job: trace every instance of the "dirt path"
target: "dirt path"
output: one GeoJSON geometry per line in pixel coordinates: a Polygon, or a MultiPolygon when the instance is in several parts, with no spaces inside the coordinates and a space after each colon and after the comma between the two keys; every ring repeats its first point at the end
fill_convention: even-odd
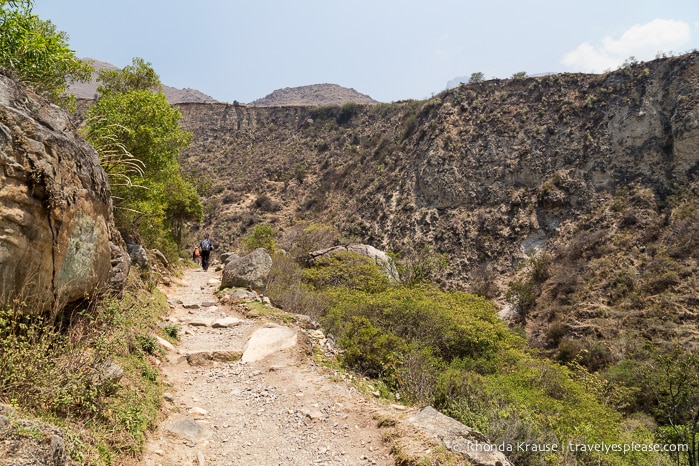
{"type": "Polygon", "coordinates": [[[186,271],[181,284],[164,289],[171,305],[170,320],[180,326],[180,344],[169,352],[162,365],[166,380],[166,407],[168,415],[148,441],[142,465],[162,465],[331,465],[394,464],[373,415],[386,408],[376,401],[368,399],[339,377],[330,369],[316,365],[310,354],[311,339],[307,331],[290,324],[284,328],[262,317],[248,317],[240,305],[221,305],[214,294],[218,286],[221,273],[191,269],[186,271]],[[238,360],[254,332],[256,340],[282,335],[286,343],[280,343],[273,353],[259,360],[261,350],[250,349],[238,360]],[[214,320],[230,318],[218,323],[232,326],[213,328],[214,320]],[[279,349],[295,342],[295,347],[279,349]]]}

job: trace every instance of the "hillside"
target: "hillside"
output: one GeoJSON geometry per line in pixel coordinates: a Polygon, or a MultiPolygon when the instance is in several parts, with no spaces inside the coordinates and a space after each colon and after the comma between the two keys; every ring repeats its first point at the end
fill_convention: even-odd
{"type": "Polygon", "coordinates": [[[665,341],[676,339],[693,348],[699,344],[699,315],[693,307],[699,273],[691,235],[699,204],[696,193],[698,153],[699,53],[634,65],[606,75],[567,74],[521,79],[487,81],[446,91],[430,100],[366,106],[258,108],[220,104],[181,104],[184,125],[195,133],[193,144],[182,158],[183,167],[203,180],[208,207],[205,228],[230,247],[254,224],[268,221],[282,234],[300,220],[331,223],[347,235],[385,249],[406,254],[428,245],[447,255],[451,266],[440,274],[442,282],[450,288],[469,290],[494,298],[515,320],[524,321],[532,344],[544,347],[562,360],[593,353],[592,368],[622,359],[633,334],[665,341]],[[546,252],[546,272],[532,280],[530,255],[546,252]]]}
{"type": "MultiPolygon", "coordinates": [[[[163,85],[163,92],[171,104],[190,102],[216,102],[215,99],[197,90],[188,88],[180,89],[163,85]]],[[[68,93],[73,94],[78,99],[85,99],[90,100],[94,98],[97,93],[97,88],[99,84],[96,79],[98,74],[94,71],[91,81],[86,83],[74,83],[69,86],[68,93]]],[[[115,70],[119,68],[109,63],[93,59],[87,58],[84,60],[89,60],[94,68],[97,70],[105,69],[110,70],[115,70]]]]}
{"type": "MultiPolygon", "coordinates": [[[[606,76],[577,74],[490,81],[460,86],[429,100],[381,104],[258,107],[215,103],[179,103],[184,125],[195,137],[185,153],[171,152],[206,201],[204,220],[185,241],[211,233],[218,251],[253,251],[244,258],[229,254],[220,280],[209,278],[205,253],[202,271],[187,271],[182,283],[165,270],[172,262],[159,251],[130,243],[134,274],[129,274],[120,233],[110,233],[112,202],[106,173],[98,169],[99,153],[77,139],[65,113],[6,79],[6,177],[11,185],[4,215],[25,238],[5,243],[22,253],[5,253],[12,298],[0,314],[1,383],[0,434],[12,442],[0,442],[18,458],[43,443],[45,456],[70,457],[81,463],[120,462],[121,455],[138,455],[146,443],[148,464],[219,461],[267,463],[272,449],[274,465],[291,459],[386,462],[401,464],[459,464],[419,457],[434,450],[421,446],[415,458],[404,458],[391,439],[402,441],[402,419],[368,408],[363,397],[344,398],[365,384],[379,403],[429,405],[453,418],[439,437],[452,452],[470,453],[470,438],[512,448],[491,464],[666,465],[696,462],[699,406],[699,340],[697,230],[699,223],[699,53],[630,65],[606,76]],[[361,240],[395,253],[395,273],[349,250],[310,257],[308,251],[361,240]],[[46,321],[23,314],[25,283],[41,288],[51,316],[46,321]],[[16,405],[66,423],[65,435],[47,425],[21,424],[14,420],[16,405]],[[119,278],[116,298],[87,303],[91,289],[119,278]],[[161,397],[172,416],[149,443],[143,435],[157,420],[161,397]],[[590,445],[652,445],[676,448],[602,452],[590,445]],[[266,278],[237,282],[256,258],[266,278]],[[29,227],[35,224],[46,231],[43,249],[25,246],[40,236],[29,227]],[[23,271],[44,259],[45,279],[23,271]],[[283,435],[270,451],[266,436],[281,425],[283,435]],[[268,362],[252,366],[264,346],[274,347],[268,362]],[[340,382],[341,368],[351,369],[354,387],[340,382]],[[552,445],[544,450],[513,450],[512,445],[552,445]],[[163,394],[158,367],[168,375],[170,392],[163,394]],[[229,419],[254,419],[230,430],[229,419]],[[163,361],[159,345],[172,351],[173,359],[163,361]],[[371,441],[359,436],[375,421],[371,441]],[[241,294],[250,298],[253,307],[239,307],[241,294]],[[170,285],[165,295],[155,289],[157,282],[170,285]],[[300,343],[299,352],[274,353],[300,343]],[[80,280],[88,286],[67,294],[80,280]],[[73,436],[87,424],[95,429],[73,436]],[[307,361],[312,371],[296,370],[307,361]],[[314,405],[299,404],[306,395],[314,405]]],[[[161,107],[178,120],[161,95],[113,113],[129,116],[161,107]]],[[[157,200],[178,201],[176,171],[170,170],[157,200]]],[[[131,209],[150,231],[160,222],[140,204],[131,209]]],[[[142,132],[144,118],[125,122],[140,144],[155,132],[142,132]]],[[[146,247],[168,245],[164,236],[146,247]]],[[[173,123],[163,134],[179,132],[173,123]]]]}
{"type": "Polygon", "coordinates": [[[336,84],[316,84],[310,85],[276,90],[263,98],[254,101],[248,104],[252,106],[263,107],[296,106],[315,106],[342,105],[347,103],[368,104],[378,103],[368,96],[351,89],[340,86],[336,84]]]}

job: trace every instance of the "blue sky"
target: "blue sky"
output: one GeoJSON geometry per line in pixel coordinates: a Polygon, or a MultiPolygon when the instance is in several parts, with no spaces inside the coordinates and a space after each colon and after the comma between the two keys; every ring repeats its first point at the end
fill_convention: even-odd
{"type": "Polygon", "coordinates": [[[194,88],[224,102],[250,102],[280,88],[332,82],[356,90],[382,102],[426,98],[445,89],[448,80],[482,71],[486,78],[506,78],[521,70],[531,74],[568,71],[599,72],[615,68],[630,56],[649,61],[659,52],[679,54],[699,48],[699,0],[585,0],[518,0],[399,0],[205,0],[197,2],[178,0],[35,0],[35,12],[67,33],[78,56],[95,58],[122,67],[138,56],[151,63],[165,85],[194,88]]]}

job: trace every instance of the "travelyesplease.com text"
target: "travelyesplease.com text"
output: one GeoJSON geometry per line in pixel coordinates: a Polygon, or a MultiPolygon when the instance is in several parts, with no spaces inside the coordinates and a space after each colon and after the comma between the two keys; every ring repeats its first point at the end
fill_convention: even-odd
{"type": "Polygon", "coordinates": [[[456,443],[452,445],[452,450],[465,453],[472,452],[500,452],[504,453],[513,452],[531,452],[535,453],[564,452],[589,452],[609,454],[610,453],[621,453],[626,454],[634,452],[687,452],[689,447],[685,444],[670,444],[618,443],[577,443],[573,442],[563,443],[529,443],[525,442],[493,444],[467,441],[462,443],[456,443]]]}

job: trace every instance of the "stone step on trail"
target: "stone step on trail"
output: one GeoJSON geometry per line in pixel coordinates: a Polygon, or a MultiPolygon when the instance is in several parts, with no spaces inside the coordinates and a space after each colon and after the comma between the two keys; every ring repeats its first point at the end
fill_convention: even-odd
{"type": "Polygon", "coordinates": [[[270,355],[283,350],[295,347],[298,341],[298,331],[288,327],[272,324],[269,324],[256,330],[250,337],[243,353],[241,360],[244,363],[260,361],[270,355]]]}

